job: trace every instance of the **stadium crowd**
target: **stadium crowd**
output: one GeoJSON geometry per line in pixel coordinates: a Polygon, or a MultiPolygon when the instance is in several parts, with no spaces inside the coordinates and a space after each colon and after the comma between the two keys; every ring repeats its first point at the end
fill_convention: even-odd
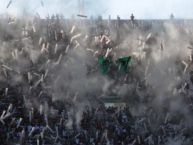
{"type": "MultiPolygon", "coordinates": [[[[87,65],[88,76],[98,72],[99,65],[97,63],[98,56],[102,56],[106,61],[109,57],[115,62],[117,58],[121,57],[125,52],[117,49],[123,37],[122,30],[119,26],[119,22],[115,23],[115,29],[111,32],[109,26],[103,25],[101,20],[88,29],[81,20],[74,25],[70,25],[66,23],[58,16],[41,21],[37,18],[29,22],[9,19],[7,23],[6,19],[0,23],[0,27],[2,31],[1,38],[1,57],[0,100],[0,145],[97,145],[169,145],[177,142],[184,145],[190,145],[193,141],[193,129],[192,125],[189,126],[183,123],[187,118],[182,114],[177,112],[174,114],[168,113],[168,108],[157,108],[147,104],[153,100],[152,96],[155,94],[150,94],[152,88],[146,85],[145,81],[138,78],[131,68],[135,65],[143,67],[142,62],[136,55],[132,57],[134,63],[129,66],[128,62],[124,66],[123,73],[119,74],[115,73],[116,68],[107,61],[101,66],[105,73],[100,74],[115,79],[117,83],[131,83],[140,87],[143,92],[146,88],[148,93],[146,97],[138,100],[137,91],[132,94],[137,96],[134,100],[128,100],[134,103],[144,103],[148,107],[145,109],[141,108],[140,114],[135,115],[129,105],[117,107],[106,107],[99,101],[96,106],[89,105],[85,105],[81,108],[83,112],[76,114],[81,110],[73,102],[77,98],[54,100],[50,92],[54,88],[50,88],[50,80],[58,80],[58,74],[54,71],[66,66],[64,62],[70,61],[71,51],[84,48],[84,50],[91,60],[87,65]],[[66,29],[62,26],[65,25],[66,29]]],[[[192,112],[192,103],[190,82],[186,82],[184,86],[180,84],[177,90],[181,95],[181,98],[188,108],[188,112],[192,112]]],[[[151,49],[146,49],[146,58],[144,63],[149,63],[151,55],[151,49]]],[[[146,39],[145,43],[152,44],[154,41],[150,34],[146,39]]],[[[188,66],[186,71],[190,71],[191,62],[184,64],[188,66]]],[[[167,99],[164,103],[168,104],[167,99]]],[[[72,91],[70,95],[75,94],[72,91]]],[[[64,90],[67,88],[59,88],[64,90]]]]}

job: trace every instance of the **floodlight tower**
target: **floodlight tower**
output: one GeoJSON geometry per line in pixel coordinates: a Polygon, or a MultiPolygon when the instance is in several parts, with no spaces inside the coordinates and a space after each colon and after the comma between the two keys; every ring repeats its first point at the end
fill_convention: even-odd
{"type": "Polygon", "coordinates": [[[85,11],[84,12],[85,6],[84,0],[78,0],[78,14],[84,15],[85,11]]]}

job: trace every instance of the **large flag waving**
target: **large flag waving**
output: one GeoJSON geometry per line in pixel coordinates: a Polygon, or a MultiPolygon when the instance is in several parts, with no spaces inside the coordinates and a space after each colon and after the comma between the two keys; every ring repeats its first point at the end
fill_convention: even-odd
{"type": "Polygon", "coordinates": [[[109,71],[112,64],[112,58],[110,57],[106,58],[103,56],[99,56],[98,59],[98,63],[100,67],[100,70],[102,74],[107,74],[109,71]]]}
{"type": "Polygon", "coordinates": [[[131,60],[131,56],[127,57],[122,57],[117,60],[116,63],[118,70],[118,72],[124,73],[122,72],[127,72],[128,64],[129,64],[131,60]]]}

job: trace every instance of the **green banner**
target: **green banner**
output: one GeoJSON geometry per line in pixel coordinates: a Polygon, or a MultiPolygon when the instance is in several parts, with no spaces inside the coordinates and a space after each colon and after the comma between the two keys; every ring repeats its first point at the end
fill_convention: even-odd
{"type": "Polygon", "coordinates": [[[100,67],[100,70],[102,74],[107,74],[109,71],[112,64],[112,58],[110,57],[106,58],[103,56],[99,56],[98,59],[98,63],[100,67]]]}
{"type": "Polygon", "coordinates": [[[118,67],[118,72],[123,73],[123,72],[127,72],[128,65],[131,61],[131,56],[127,57],[124,57],[120,58],[116,61],[117,69],[118,67]]]}

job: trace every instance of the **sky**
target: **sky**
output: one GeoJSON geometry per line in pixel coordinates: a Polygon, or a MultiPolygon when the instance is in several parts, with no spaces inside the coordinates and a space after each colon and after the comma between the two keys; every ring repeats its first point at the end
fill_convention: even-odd
{"type": "MultiPolygon", "coordinates": [[[[137,19],[165,19],[169,18],[170,14],[173,13],[176,18],[183,18],[188,19],[193,18],[193,0],[84,0],[85,6],[84,10],[85,15],[97,17],[98,15],[102,15],[104,18],[108,18],[110,14],[112,18],[116,18],[118,14],[121,18],[126,19],[130,17],[131,13],[133,13],[137,19]]],[[[78,0],[42,0],[44,5],[43,7],[41,4],[41,0],[13,0],[9,8],[6,8],[10,0],[0,0],[0,14],[9,13],[15,15],[21,15],[26,12],[34,14],[38,13],[42,17],[46,17],[49,13],[49,15],[58,13],[62,14],[66,17],[69,17],[73,15],[77,15],[79,11],[78,6],[78,0]]]]}

